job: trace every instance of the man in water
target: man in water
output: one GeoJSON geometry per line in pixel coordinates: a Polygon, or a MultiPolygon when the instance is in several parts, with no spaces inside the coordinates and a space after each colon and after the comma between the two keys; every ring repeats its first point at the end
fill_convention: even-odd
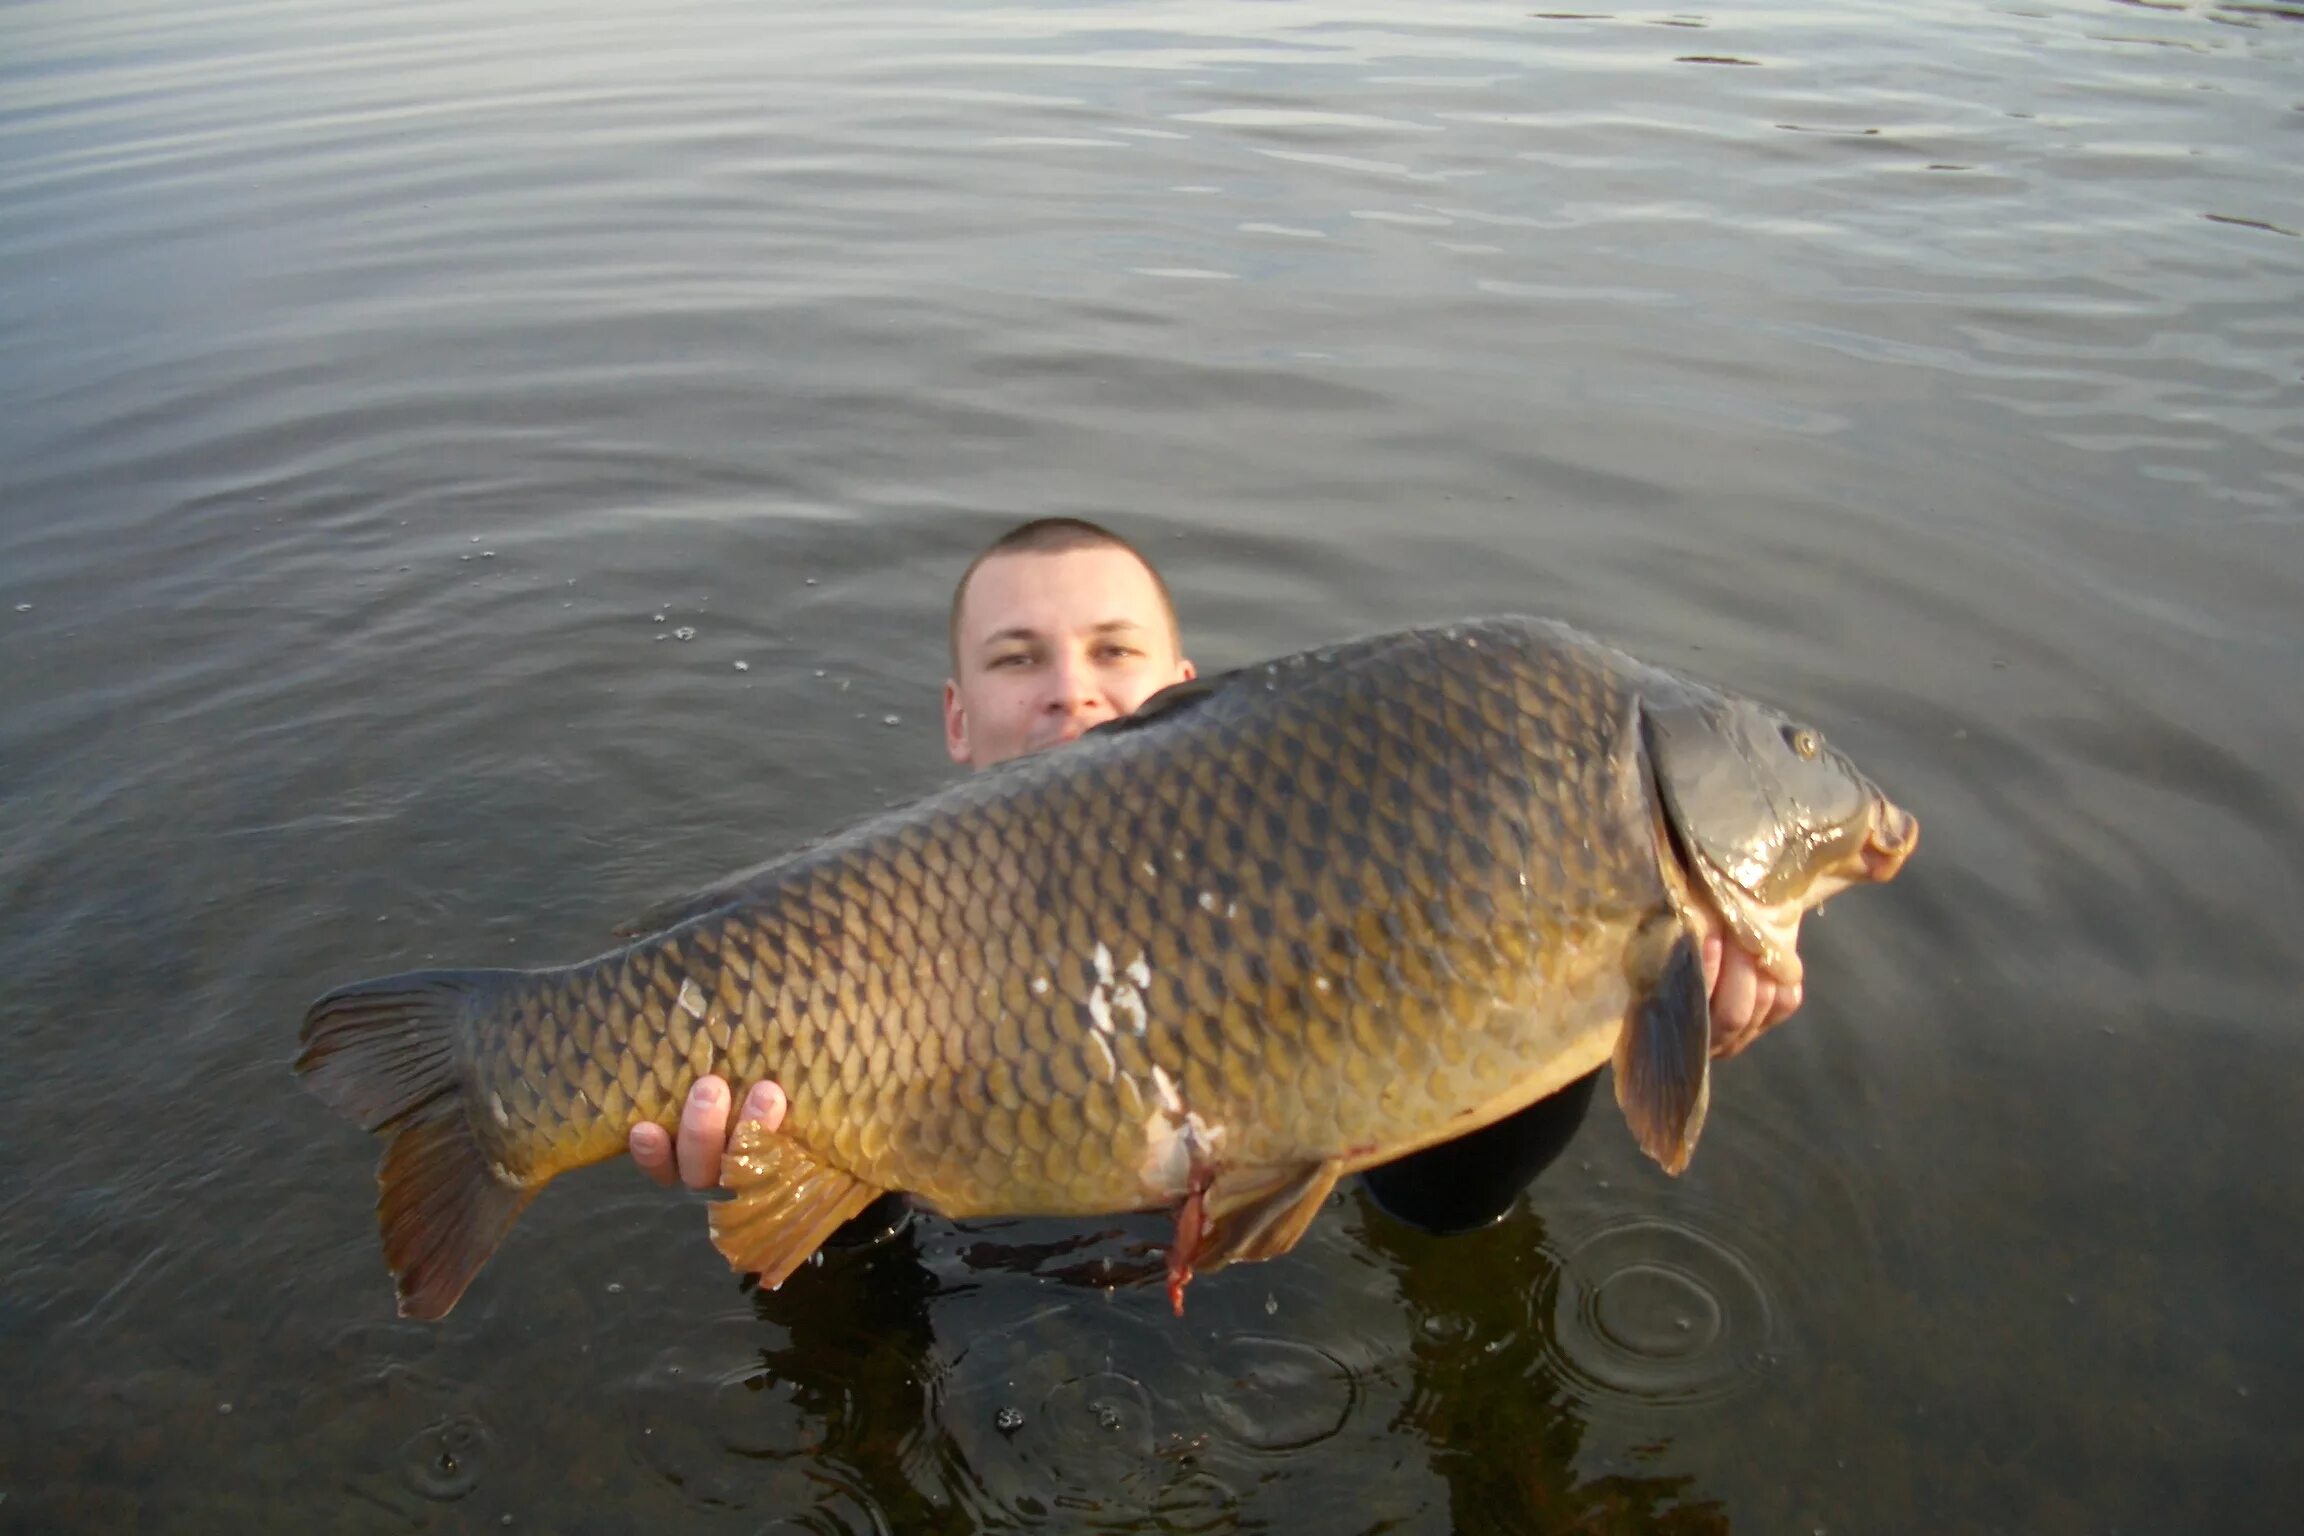
{"type": "MultiPolygon", "coordinates": [[[[1101,722],[1127,715],[1157,690],[1196,675],[1184,653],[1170,591],[1147,559],[1118,536],[1083,519],[1047,518],[1024,523],[998,539],[972,562],[954,589],[949,622],[952,672],[942,691],[946,749],[953,762],[974,769],[1063,745],[1101,722]]],[[[1463,1231],[1493,1221],[1569,1142],[1590,1100],[1597,1071],[1502,1122],[1361,1175],[1374,1198],[1395,1216],[1433,1232],[1463,1231]]],[[[710,1074],[693,1085],[675,1137],[651,1122],[634,1127],[628,1143],[635,1162],[661,1184],[715,1187],[731,1127],[729,1084],[710,1074]]],[[[1733,1055],[1798,1009],[1802,989],[1778,987],[1743,951],[1714,935],[1702,947],[1716,1055],[1733,1055]]],[[[780,1126],[786,1102],[776,1083],[752,1084],[737,1117],[780,1126]]],[[[902,1197],[891,1195],[855,1219],[843,1233],[885,1230],[902,1197]]]]}

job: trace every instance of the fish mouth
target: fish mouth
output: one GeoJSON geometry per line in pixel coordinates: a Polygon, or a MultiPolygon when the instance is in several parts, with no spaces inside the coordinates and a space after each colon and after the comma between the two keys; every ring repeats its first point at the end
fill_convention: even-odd
{"type": "Polygon", "coordinates": [[[1691,879],[1687,909],[1701,936],[1717,932],[1747,951],[1760,971],[1783,987],[1802,983],[1805,967],[1797,949],[1803,918],[1838,893],[1858,885],[1884,883],[1895,878],[1916,847],[1920,830],[1917,818],[1874,791],[1861,838],[1850,837],[1847,853],[1818,871],[1806,889],[1781,902],[1765,903],[1683,843],[1672,828],[1670,846],[1691,879]]]}
{"type": "Polygon", "coordinates": [[[1895,878],[1916,847],[1920,831],[1918,818],[1882,797],[1876,799],[1872,808],[1871,825],[1859,854],[1864,880],[1873,883],[1884,883],[1895,878]]]}

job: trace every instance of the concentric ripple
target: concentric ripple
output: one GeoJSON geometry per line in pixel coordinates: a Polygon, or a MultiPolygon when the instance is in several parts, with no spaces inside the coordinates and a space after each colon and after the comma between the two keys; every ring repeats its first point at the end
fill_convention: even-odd
{"type": "Polygon", "coordinates": [[[1613,1223],[1573,1240],[1537,1296],[1537,1317],[1548,1360],[1573,1390],[1590,1400],[1620,1400],[1648,1406],[1693,1404],[1718,1400],[1744,1388],[1773,1365],[1782,1344],[1768,1277],[1719,1237],[1662,1218],[1644,1217],[1613,1223]]]}
{"type": "Polygon", "coordinates": [[[477,1487],[489,1464],[492,1442],[487,1427],[478,1417],[467,1413],[454,1413],[430,1425],[411,1438],[404,1447],[402,1468],[404,1480],[413,1491],[432,1500],[451,1502],[463,1498],[477,1487]]]}
{"type": "Polygon", "coordinates": [[[1203,1399],[1212,1420],[1233,1439],[1252,1448],[1267,1451],[1298,1451],[1334,1436],[1348,1420],[1360,1395],[1350,1368],[1315,1346],[1274,1338],[1246,1336],[1227,1343],[1222,1353],[1228,1379],[1204,1392],[1203,1399]]]}
{"type": "Polygon", "coordinates": [[[767,1365],[735,1329],[709,1330],[660,1354],[625,1390],[630,1440],[641,1461],[692,1504],[728,1509],[779,1508],[800,1496],[808,1468],[818,1464],[846,1423],[849,1405],[839,1393],[816,1390],[767,1365]]]}

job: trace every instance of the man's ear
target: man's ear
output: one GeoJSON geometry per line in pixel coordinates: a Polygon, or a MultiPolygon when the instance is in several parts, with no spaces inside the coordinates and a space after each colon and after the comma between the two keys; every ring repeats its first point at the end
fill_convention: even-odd
{"type": "Polygon", "coordinates": [[[960,700],[955,680],[947,679],[943,691],[942,707],[947,753],[954,764],[969,765],[972,759],[965,709],[960,700]]]}
{"type": "Polygon", "coordinates": [[[1196,667],[1189,658],[1179,658],[1177,681],[1190,681],[1197,676],[1196,667]]]}

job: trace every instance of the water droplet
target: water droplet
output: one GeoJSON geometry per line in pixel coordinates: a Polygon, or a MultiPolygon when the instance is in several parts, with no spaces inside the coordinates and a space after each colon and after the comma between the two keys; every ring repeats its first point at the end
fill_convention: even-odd
{"type": "Polygon", "coordinates": [[[733,664],[734,669],[740,672],[745,672],[749,670],[749,662],[742,660],[735,660],[733,664]]]}
{"type": "Polygon", "coordinates": [[[474,535],[470,537],[470,542],[477,544],[481,542],[481,536],[474,535]]]}
{"type": "Polygon", "coordinates": [[[482,550],[482,559],[490,559],[495,558],[495,551],[491,550],[482,550]]]}
{"type": "Polygon", "coordinates": [[[697,632],[693,626],[681,626],[674,629],[672,633],[674,639],[681,642],[687,642],[694,639],[697,632]]]}
{"type": "Polygon", "coordinates": [[[25,613],[33,610],[33,604],[27,602],[16,604],[15,611],[19,613],[25,613]]]}
{"type": "Polygon", "coordinates": [[[1025,1421],[1025,1417],[1022,1411],[1012,1406],[1004,1406],[995,1415],[995,1427],[1004,1434],[1012,1434],[1022,1427],[1025,1421]]]}
{"type": "Polygon", "coordinates": [[[827,675],[826,669],[814,669],[814,676],[818,679],[824,679],[827,675]]]}
{"type": "Polygon", "coordinates": [[[813,576],[805,577],[805,585],[812,587],[818,585],[818,578],[813,576]]]}
{"type": "Polygon", "coordinates": [[[233,1405],[228,1401],[218,1402],[217,1411],[221,1414],[228,1415],[233,1412],[233,1405]]]}
{"type": "Polygon", "coordinates": [[[459,555],[460,562],[469,562],[472,557],[469,554],[459,555]]]}
{"type": "Polygon", "coordinates": [[[420,1431],[404,1446],[403,1476],[412,1490],[427,1498],[449,1503],[466,1495],[480,1482],[490,1451],[488,1431],[478,1419],[457,1414],[420,1431]]]}
{"type": "Polygon", "coordinates": [[[1279,1305],[1276,1295],[1268,1294],[1265,1306],[1266,1315],[1276,1315],[1279,1305]]]}
{"type": "Polygon", "coordinates": [[[892,713],[883,717],[882,723],[886,726],[896,726],[900,724],[901,720],[899,715],[892,713]]]}
{"type": "Polygon", "coordinates": [[[651,615],[652,622],[661,623],[667,622],[667,614],[658,612],[651,615]]]}
{"type": "Polygon", "coordinates": [[[610,1281],[605,1288],[609,1294],[621,1294],[624,1289],[622,1282],[610,1281]]]}

